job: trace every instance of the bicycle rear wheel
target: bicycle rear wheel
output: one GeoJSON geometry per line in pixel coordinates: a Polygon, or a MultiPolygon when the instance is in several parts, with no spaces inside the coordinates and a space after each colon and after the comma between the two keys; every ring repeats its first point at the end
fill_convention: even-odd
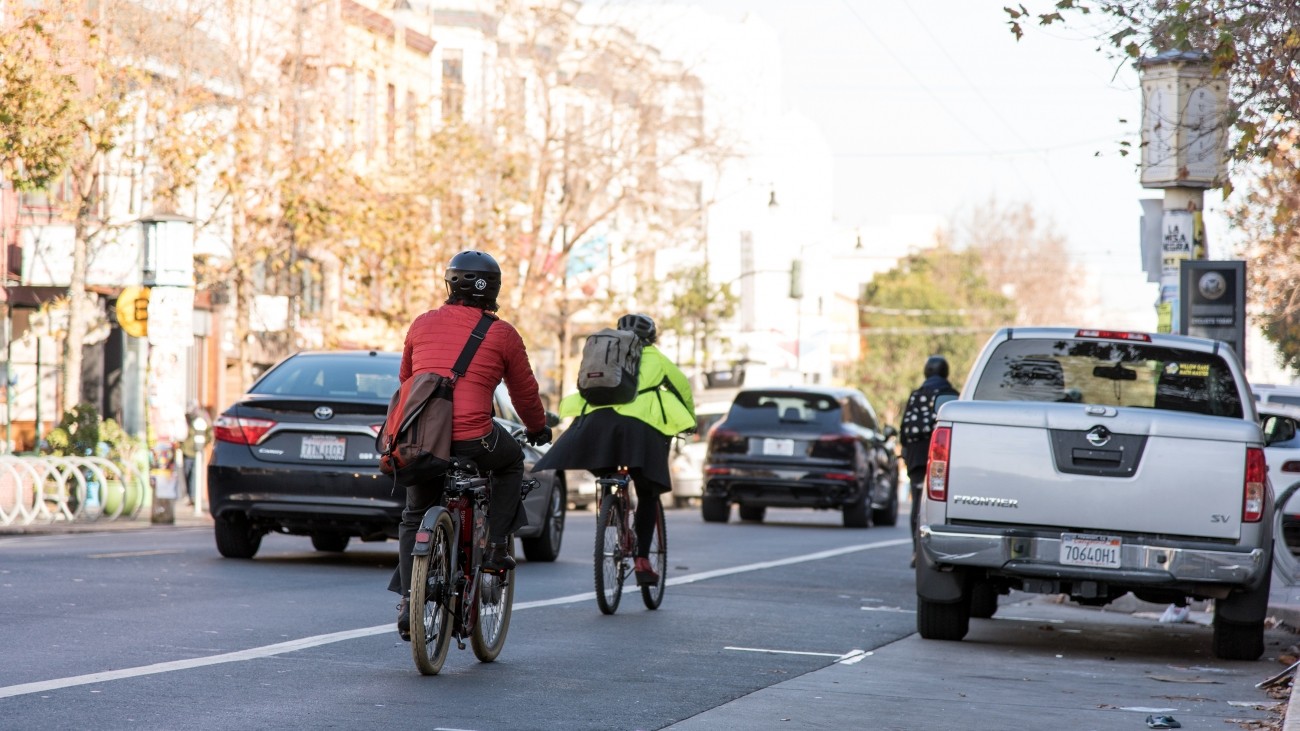
{"type": "Polygon", "coordinates": [[[594,574],[597,604],[603,614],[613,614],[618,607],[626,574],[625,556],[622,545],[622,536],[624,529],[624,514],[616,496],[611,494],[602,498],[598,514],[594,556],[594,574]]]}
{"type": "Polygon", "coordinates": [[[654,501],[655,514],[655,528],[651,538],[648,555],[648,559],[652,568],[658,576],[658,581],[652,585],[644,585],[640,587],[643,601],[647,608],[653,610],[660,606],[666,586],[667,561],[666,532],[665,516],[662,504],[658,499],[654,501]]]}
{"type": "Polygon", "coordinates": [[[452,634],[451,608],[447,605],[451,598],[451,559],[453,548],[453,523],[449,514],[442,513],[432,528],[430,555],[414,556],[411,583],[411,645],[415,663],[422,675],[436,675],[446,660],[452,634]]]}
{"type": "MultiPolygon", "coordinates": [[[[475,622],[471,635],[471,646],[476,657],[483,662],[491,662],[496,659],[504,645],[509,626],[512,611],[515,570],[502,574],[480,572],[475,622]]],[[[513,538],[508,543],[513,556],[513,538]]]]}

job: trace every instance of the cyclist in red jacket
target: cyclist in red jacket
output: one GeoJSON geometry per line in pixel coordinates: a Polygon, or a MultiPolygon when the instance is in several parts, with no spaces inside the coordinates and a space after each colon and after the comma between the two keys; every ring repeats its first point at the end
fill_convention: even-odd
{"type": "MultiPolygon", "coordinates": [[[[510,534],[527,523],[521,497],[524,453],[514,438],[492,418],[494,390],[503,379],[524,426],[529,444],[549,444],[552,436],[523,340],[513,326],[498,317],[491,325],[465,373],[455,384],[453,403],[453,455],[472,459],[484,472],[491,472],[492,488],[488,514],[489,544],[481,564],[484,571],[508,571],[516,565],[507,548],[510,534]]],[[[463,251],[452,258],[444,275],[447,292],[446,304],[418,316],[407,331],[399,375],[402,382],[416,374],[432,371],[447,376],[483,313],[495,313],[501,282],[500,267],[490,255],[477,251],[463,251]]],[[[397,628],[402,638],[409,641],[410,623],[409,595],[415,534],[425,511],[442,500],[442,481],[409,487],[399,535],[399,565],[388,587],[401,595],[397,628]]]]}

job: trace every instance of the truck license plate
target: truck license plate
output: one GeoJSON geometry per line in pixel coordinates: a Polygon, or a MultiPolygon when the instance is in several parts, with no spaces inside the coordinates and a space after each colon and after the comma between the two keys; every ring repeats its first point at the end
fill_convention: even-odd
{"type": "Polygon", "coordinates": [[[305,436],[302,440],[300,458],[306,460],[326,460],[341,461],[346,458],[346,437],[305,436]]]}
{"type": "Polygon", "coordinates": [[[1061,538],[1060,553],[1060,563],[1068,565],[1110,568],[1121,568],[1121,538],[1116,536],[1064,533],[1061,538]]]}
{"type": "Polygon", "coordinates": [[[794,441],[791,439],[782,439],[764,438],[762,447],[764,455],[792,456],[794,452],[794,441]]]}

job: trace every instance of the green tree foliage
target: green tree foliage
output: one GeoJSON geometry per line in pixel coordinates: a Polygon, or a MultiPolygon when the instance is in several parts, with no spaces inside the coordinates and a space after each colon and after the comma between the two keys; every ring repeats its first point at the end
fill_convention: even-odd
{"type": "Polygon", "coordinates": [[[20,190],[37,190],[45,188],[63,174],[77,133],[76,114],[72,101],[76,88],[75,77],[54,60],[57,55],[57,40],[51,36],[41,16],[34,15],[25,18],[15,26],[0,30],[0,176],[11,182],[20,190]]]}
{"type": "Polygon", "coordinates": [[[971,249],[957,250],[941,235],[935,247],[908,255],[895,269],[875,277],[864,289],[860,304],[864,352],[852,380],[862,387],[887,423],[896,424],[909,392],[922,382],[924,361],[930,354],[943,354],[950,362],[953,384],[961,389],[963,377],[988,337],[1000,326],[1013,321],[1016,310],[1012,301],[990,288],[981,271],[980,252],[971,249]]]}
{"type": "Polygon", "coordinates": [[[1056,0],[1039,12],[1032,12],[1023,5],[1005,8],[1012,33],[1019,39],[1031,24],[1046,26],[1071,21],[1087,27],[1120,57],[1134,59],[1169,50],[1199,51],[1210,54],[1214,71],[1230,79],[1231,117],[1238,133],[1233,152],[1241,160],[1265,155],[1284,142],[1300,116],[1300,25],[1300,4],[1292,0],[1056,0]]]}
{"type": "Polygon", "coordinates": [[[724,345],[716,341],[719,323],[731,319],[735,314],[740,298],[731,290],[731,283],[709,283],[707,268],[701,264],[676,271],[669,276],[668,283],[674,292],[670,299],[670,309],[659,322],[661,331],[676,333],[680,348],[684,345],[690,349],[677,356],[679,365],[692,365],[708,368],[713,364],[708,348],[724,345]]]}

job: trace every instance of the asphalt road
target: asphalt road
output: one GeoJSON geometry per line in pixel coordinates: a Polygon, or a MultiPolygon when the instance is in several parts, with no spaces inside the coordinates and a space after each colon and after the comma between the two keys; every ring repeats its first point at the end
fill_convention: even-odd
{"type": "MultiPolygon", "coordinates": [[[[1145,728],[1133,710],[1106,717],[1116,726],[1096,725],[1098,707],[1144,708],[1160,695],[1202,695],[1200,686],[1140,688],[1141,679],[1178,667],[1210,665],[1208,627],[1159,625],[1154,621],[1038,602],[1003,607],[998,620],[974,621],[966,643],[925,642],[914,635],[914,596],[905,526],[844,529],[837,513],[772,509],[765,524],[704,524],[695,510],[668,512],[670,583],[661,610],[647,611],[636,592],[627,593],[614,617],[599,614],[592,592],[593,514],[571,512],[559,562],[521,565],[509,637],[498,661],[486,665],[454,647],[440,676],[422,677],[393,629],[395,597],[383,589],[395,563],[395,544],[354,544],[343,554],[317,554],[306,538],[269,536],[252,562],[221,559],[206,528],[185,528],[0,538],[0,728],[192,729],[389,728],[474,729],[843,728],[985,728],[1036,727],[1037,712],[1051,709],[1052,728],[1145,728]],[[1096,664],[1064,666],[1066,657],[1096,664]]],[[[1271,657],[1254,663],[1233,663],[1215,676],[1218,714],[1196,710],[1220,728],[1226,718],[1267,718],[1268,709],[1226,704],[1269,700],[1252,685],[1280,668],[1271,657]]],[[[1274,657],[1290,638],[1274,634],[1267,653],[1274,657]]]]}

